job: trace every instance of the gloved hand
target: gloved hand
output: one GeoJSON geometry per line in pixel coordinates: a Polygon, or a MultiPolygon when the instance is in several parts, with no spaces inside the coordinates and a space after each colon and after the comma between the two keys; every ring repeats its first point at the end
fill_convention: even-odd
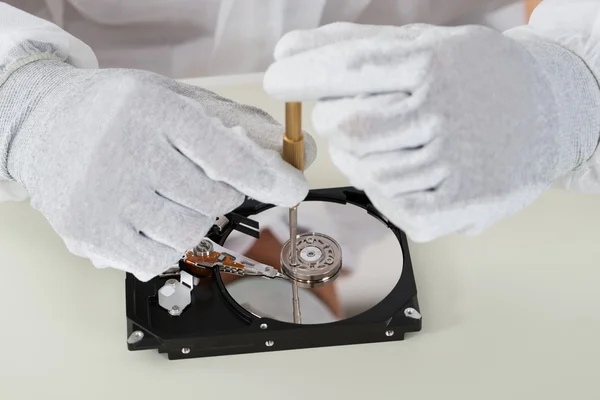
{"type": "MultiPolygon", "coordinates": [[[[217,217],[233,210],[242,203],[246,195],[258,200],[288,207],[302,201],[308,190],[303,174],[283,161],[280,154],[284,129],[267,114],[255,108],[238,104],[208,91],[147,72],[132,70],[81,70],[56,61],[38,61],[20,68],[0,87],[1,129],[9,129],[10,144],[6,165],[6,172],[28,190],[33,206],[42,212],[73,253],[89,258],[98,267],[111,267],[129,271],[145,281],[164,271],[180,258],[184,251],[198,243],[217,217]]],[[[307,166],[315,159],[316,144],[308,135],[306,139],[307,166]]]]}
{"type": "Polygon", "coordinates": [[[315,131],[329,139],[332,159],[355,186],[364,190],[378,209],[416,241],[428,241],[453,232],[475,234],[531,203],[560,177],[584,163],[595,151],[600,130],[600,96],[596,79],[577,56],[554,43],[518,40],[484,27],[472,26],[448,28],[420,24],[401,27],[380,27],[338,23],[312,30],[291,32],[281,39],[275,50],[276,61],[267,71],[264,81],[265,90],[278,99],[295,101],[318,99],[312,115],[315,131]]]}

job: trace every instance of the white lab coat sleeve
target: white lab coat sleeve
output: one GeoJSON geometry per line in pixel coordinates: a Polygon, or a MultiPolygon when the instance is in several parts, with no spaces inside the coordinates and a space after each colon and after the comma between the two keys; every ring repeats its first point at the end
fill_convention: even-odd
{"type": "MultiPolygon", "coordinates": [[[[514,28],[505,32],[508,36],[519,39],[537,39],[549,41],[562,45],[580,57],[587,65],[598,81],[600,81],[600,0],[544,0],[533,12],[528,25],[514,28]]],[[[559,188],[588,193],[600,193],[600,151],[598,147],[590,159],[576,170],[571,172],[559,180],[555,185],[559,188]]]]}
{"type": "MultiPolygon", "coordinates": [[[[80,68],[98,68],[98,62],[92,50],[87,45],[48,21],[39,18],[4,3],[0,2],[0,91],[3,84],[10,76],[17,69],[31,62],[46,59],[54,59],[69,63],[80,68]]],[[[11,200],[18,201],[27,199],[27,193],[20,185],[10,179],[6,171],[0,170],[0,202],[11,200]]],[[[6,160],[10,144],[8,142],[10,126],[4,126],[0,125],[0,158],[6,160]]]]}

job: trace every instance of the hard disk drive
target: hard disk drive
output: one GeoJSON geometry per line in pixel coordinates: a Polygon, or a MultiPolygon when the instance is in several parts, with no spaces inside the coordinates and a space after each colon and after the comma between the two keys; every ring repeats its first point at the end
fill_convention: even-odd
{"type": "Polygon", "coordinates": [[[403,340],[406,334],[421,330],[421,316],[417,298],[417,291],[406,236],[379,213],[362,191],[348,187],[342,188],[312,190],[298,208],[299,222],[296,243],[290,245],[286,210],[249,199],[235,211],[218,219],[206,237],[182,256],[179,262],[163,274],[147,282],[141,282],[129,273],[126,277],[127,342],[129,350],[157,350],[168,355],[168,359],[177,359],[403,340]],[[299,292],[292,297],[292,286],[299,292]]]}

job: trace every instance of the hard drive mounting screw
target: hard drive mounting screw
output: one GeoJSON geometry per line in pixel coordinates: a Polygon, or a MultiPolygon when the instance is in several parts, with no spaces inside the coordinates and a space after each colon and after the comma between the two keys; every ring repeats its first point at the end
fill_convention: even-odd
{"type": "Polygon", "coordinates": [[[266,323],[262,323],[260,326],[260,329],[265,330],[269,327],[268,326],[266,323]]]}
{"type": "Polygon", "coordinates": [[[181,311],[179,307],[178,306],[174,306],[169,310],[169,314],[173,316],[177,316],[181,314],[181,311]]]}
{"type": "Polygon", "coordinates": [[[411,307],[404,309],[404,313],[406,317],[419,320],[421,317],[420,313],[415,309],[411,307]]]}
{"type": "Polygon", "coordinates": [[[184,354],[189,354],[191,350],[189,349],[191,348],[184,347],[186,348],[182,348],[181,351],[184,354]]]}
{"type": "Polygon", "coordinates": [[[274,345],[274,341],[270,340],[268,341],[266,341],[265,344],[267,347],[272,347],[274,345]]]}
{"type": "Polygon", "coordinates": [[[395,332],[392,330],[388,330],[385,332],[386,336],[390,337],[394,335],[395,332]]]}

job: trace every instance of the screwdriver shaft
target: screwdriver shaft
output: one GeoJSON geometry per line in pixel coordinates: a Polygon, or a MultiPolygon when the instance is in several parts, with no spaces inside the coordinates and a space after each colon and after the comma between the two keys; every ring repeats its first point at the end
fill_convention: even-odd
{"type": "Polygon", "coordinates": [[[298,263],[297,254],[297,240],[296,242],[297,234],[297,215],[298,205],[289,209],[289,220],[291,252],[291,265],[295,267],[298,263]]]}
{"type": "Polygon", "coordinates": [[[301,316],[300,305],[299,300],[298,285],[295,281],[292,285],[293,295],[293,320],[295,324],[301,324],[301,316]]]}
{"type": "MultiPolygon", "coordinates": [[[[286,122],[283,149],[283,156],[284,160],[301,171],[304,171],[304,139],[301,128],[301,111],[302,113],[301,103],[297,102],[288,102],[286,105],[286,122]]],[[[297,206],[289,209],[290,240],[291,248],[291,263],[293,267],[298,264],[297,255],[297,206]]],[[[293,280],[292,284],[293,316],[294,323],[301,324],[301,317],[298,287],[297,283],[293,280]]]]}
{"type": "MultiPolygon", "coordinates": [[[[297,206],[296,206],[289,209],[289,216],[291,253],[291,262],[292,268],[298,264],[297,255],[297,206]]],[[[293,317],[294,323],[301,323],[301,313],[300,308],[298,288],[298,284],[294,281],[292,283],[293,317]]]]}

